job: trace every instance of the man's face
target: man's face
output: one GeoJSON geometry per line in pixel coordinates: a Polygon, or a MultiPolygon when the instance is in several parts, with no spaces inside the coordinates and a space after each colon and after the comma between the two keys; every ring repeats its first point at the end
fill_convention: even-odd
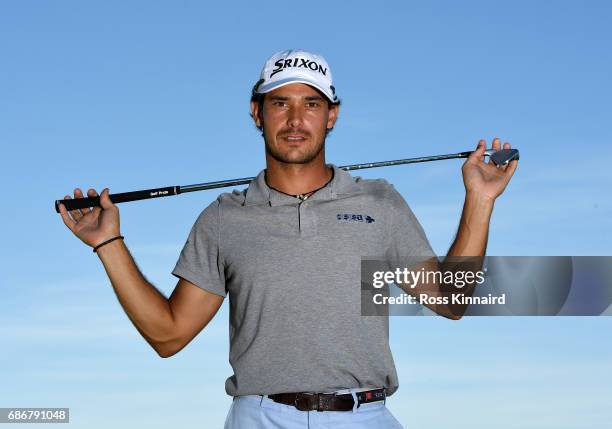
{"type": "Polygon", "coordinates": [[[300,164],[309,163],[322,153],[327,129],[331,129],[336,121],[338,112],[338,106],[329,106],[326,98],[319,91],[308,85],[300,83],[295,83],[281,87],[266,94],[264,99],[263,110],[260,111],[258,103],[251,103],[251,112],[257,126],[262,127],[266,146],[266,153],[277,161],[285,163],[300,164]]]}

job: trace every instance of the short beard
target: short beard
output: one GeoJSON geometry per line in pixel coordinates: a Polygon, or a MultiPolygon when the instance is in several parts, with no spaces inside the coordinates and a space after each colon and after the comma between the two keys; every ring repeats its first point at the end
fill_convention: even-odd
{"type": "Polygon", "coordinates": [[[264,138],[266,154],[270,156],[275,160],[282,163],[291,164],[306,164],[310,163],[319,156],[325,147],[325,137],[323,137],[322,143],[315,151],[308,153],[303,154],[300,158],[289,158],[285,156],[270,145],[265,137],[265,133],[262,134],[264,138]]]}
{"type": "Polygon", "coordinates": [[[270,146],[266,140],[266,153],[270,156],[275,160],[279,162],[290,164],[306,164],[310,163],[319,156],[320,153],[324,150],[325,142],[314,152],[310,153],[304,153],[301,157],[297,158],[289,158],[280,153],[270,146]]]}

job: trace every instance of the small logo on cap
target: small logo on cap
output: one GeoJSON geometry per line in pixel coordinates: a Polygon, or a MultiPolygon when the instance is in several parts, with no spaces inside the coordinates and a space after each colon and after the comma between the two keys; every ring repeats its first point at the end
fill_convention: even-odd
{"type": "Polygon", "coordinates": [[[282,71],[286,68],[306,68],[312,71],[317,71],[326,76],[327,70],[328,69],[314,61],[305,58],[295,57],[296,58],[284,59],[280,59],[273,64],[277,67],[270,73],[270,78],[276,74],[282,71]]]}

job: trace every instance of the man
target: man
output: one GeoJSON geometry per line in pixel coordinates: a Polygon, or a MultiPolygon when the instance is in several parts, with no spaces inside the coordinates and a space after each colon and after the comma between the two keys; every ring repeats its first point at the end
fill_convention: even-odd
{"type": "MultiPolygon", "coordinates": [[[[404,256],[431,257],[435,256],[416,218],[398,192],[384,180],[361,180],[325,162],[325,137],[338,120],[339,104],[328,63],[320,56],[296,49],[277,53],[266,62],[251,97],[251,114],[265,141],[266,167],[245,190],[222,194],[200,214],[191,231],[173,273],[180,279],[168,300],[153,287],[139,271],[120,235],[119,209],[110,201],[108,188],[101,193],[101,209],[68,211],[60,205],[62,219],[75,235],[95,250],[103,263],[120,302],[137,329],[162,358],[172,356],[183,348],[208,324],[229,293],[230,317],[230,362],[235,373],[226,381],[226,392],[235,398],[225,423],[228,428],[401,427],[385,406],[385,398],[397,391],[398,380],[388,343],[388,317],[361,317],[360,264],[362,256],[378,255],[393,262],[404,256]]],[[[501,169],[484,162],[484,139],[462,167],[466,194],[459,230],[447,256],[484,256],[493,202],[503,191],[517,166],[516,160],[501,169]]],[[[462,316],[444,306],[434,306],[439,313],[455,319],[462,316]]],[[[493,148],[500,149],[500,139],[493,140],[493,148]]],[[[79,189],[75,189],[74,198],[84,197],[79,189]]],[[[88,196],[97,196],[96,190],[89,189],[88,196]]]]}

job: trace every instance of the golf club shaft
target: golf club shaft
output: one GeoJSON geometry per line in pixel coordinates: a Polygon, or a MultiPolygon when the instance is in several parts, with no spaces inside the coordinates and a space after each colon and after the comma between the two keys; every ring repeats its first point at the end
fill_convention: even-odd
{"type": "MultiPolygon", "coordinates": [[[[109,196],[113,203],[117,203],[170,196],[188,192],[192,192],[226,187],[244,185],[250,183],[255,177],[249,177],[247,178],[235,179],[211,182],[182,186],[173,186],[128,192],[111,194],[109,196]]],[[[348,171],[372,168],[392,166],[450,159],[463,158],[467,158],[472,152],[468,151],[452,154],[430,156],[378,162],[348,165],[339,167],[341,169],[348,171]]],[[[94,197],[79,198],[55,201],[55,209],[59,214],[59,205],[62,204],[69,210],[81,209],[91,207],[96,207],[100,205],[99,196],[94,197]]],[[[485,154],[490,155],[495,151],[489,150],[485,154]]]]}

